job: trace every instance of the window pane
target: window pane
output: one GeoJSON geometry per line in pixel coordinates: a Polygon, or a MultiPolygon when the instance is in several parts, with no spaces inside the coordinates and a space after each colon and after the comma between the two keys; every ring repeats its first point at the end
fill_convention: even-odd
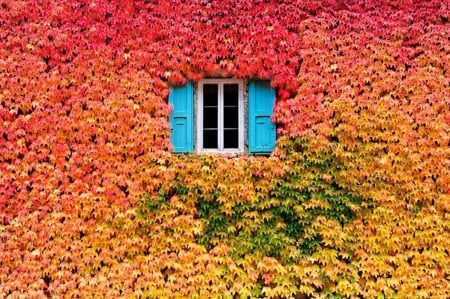
{"type": "Polygon", "coordinates": [[[218,149],[218,84],[204,84],[203,87],[203,148],[208,149],[218,149]]]}
{"type": "Polygon", "coordinates": [[[218,148],[218,144],[217,139],[218,141],[217,135],[218,137],[217,130],[218,129],[209,129],[211,130],[206,129],[204,130],[203,131],[203,148],[208,149],[216,149],[218,148]]]}
{"type": "Polygon", "coordinates": [[[208,106],[217,106],[218,102],[218,84],[204,84],[203,87],[203,104],[205,107],[208,106]]]}
{"type": "Polygon", "coordinates": [[[205,129],[208,128],[212,128],[217,129],[218,127],[218,118],[217,107],[204,107],[203,112],[203,126],[205,129]]]}
{"type": "Polygon", "coordinates": [[[231,129],[227,130],[224,130],[224,148],[238,148],[238,130],[236,129],[231,129]]]}
{"type": "Polygon", "coordinates": [[[239,91],[238,84],[224,84],[224,106],[238,106],[238,95],[239,91]]]}
{"type": "Polygon", "coordinates": [[[224,110],[224,128],[227,129],[237,129],[238,127],[239,120],[238,118],[239,114],[238,111],[238,107],[225,107],[224,110]]]}

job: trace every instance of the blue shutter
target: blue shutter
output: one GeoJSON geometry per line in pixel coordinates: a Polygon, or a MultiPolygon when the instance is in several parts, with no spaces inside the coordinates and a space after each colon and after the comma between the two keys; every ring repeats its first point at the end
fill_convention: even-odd
{"type": "Polygon", "coordinates": [[[183,86],[170,86],[169,103],[173,108],[169,119],[171,126],[171,142],[175,153],[184,153],[193,151],[193,86],[191,82],[189,82],[183,86]]]}
{"type": "Polygon", "coordinates": [[[275,148],[276,134],[276,129],[275,124],[271,122],[271,119],[274,107],[276,95],[274,90],[270,86],[270,81],[257,80],[249,81],[249,110],[248,151],[251,153],[269,153],[275,148]]]}

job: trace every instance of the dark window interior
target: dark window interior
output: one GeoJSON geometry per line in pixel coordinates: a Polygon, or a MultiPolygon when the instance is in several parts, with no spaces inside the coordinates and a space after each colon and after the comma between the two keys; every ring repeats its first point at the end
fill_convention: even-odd
{"type": "Polygon", "coordinates": [[[213,149],[218,147],[218,84],[204,84],[203,87],[203,125],[203,148],[213,149]]]}
{"type": "Polygon", "coordinates": [[[240,86],[237,84],[224,84],[224,110],[223,108],[224,116],[224,148],[238,148],[238,144],[239,134],[238,130],[239,126],[238,94],[239,92],[238,87],[240,86]]]}

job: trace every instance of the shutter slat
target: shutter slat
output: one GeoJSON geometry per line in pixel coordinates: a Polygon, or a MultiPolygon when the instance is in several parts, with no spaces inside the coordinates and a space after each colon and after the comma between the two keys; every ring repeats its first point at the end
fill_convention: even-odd
{"type": "Polygon", "coordinates": [[[171,126],[171,142],[175,153],[185,153],[193,151],[193,109],[193,86],[191,82],[189,82],[183,86],[170,86],[169,103],[173,108],[169,118],[171,126]]]}
{"type": "Polygon", "coordinates": [[[275,102],[275,91],[270,86],[270,81],[260,80],[253,80],[249,82],[249,112],[248,149],[250,153],[256,153],[266,154],[271,152],[275,148],[276,134],[276,128],[275,124],[271,122],[271,119],[275,102]]]}

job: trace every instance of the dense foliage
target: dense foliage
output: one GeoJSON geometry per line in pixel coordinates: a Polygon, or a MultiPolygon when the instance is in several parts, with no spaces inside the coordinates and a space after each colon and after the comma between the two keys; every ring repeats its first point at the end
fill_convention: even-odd
{"type": "Polygon", "coordinates": [[[415,1],[369,0],[365,1],[225,0],[68,1],[2,0],[0,4],[0,298],[90,297],[209,298],[286,297],[447,298],[450,294],[450,3],[439,0],[415,1]],[[170,153],[168,86],[209,76],[270,78],[278,95],[273,119],[278,126],[277,148],[270,157],[234,156],[178,156],[170,153]]]}

